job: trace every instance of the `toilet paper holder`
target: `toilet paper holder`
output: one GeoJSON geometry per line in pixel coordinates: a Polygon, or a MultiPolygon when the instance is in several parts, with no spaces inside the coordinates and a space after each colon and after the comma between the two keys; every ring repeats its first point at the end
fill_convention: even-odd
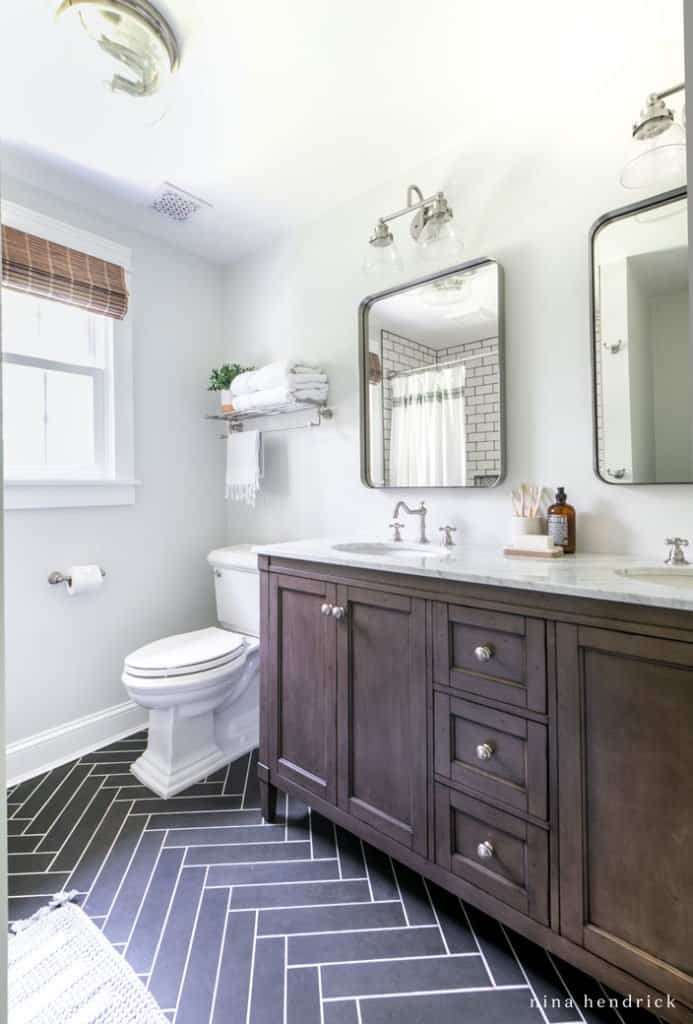
{"type": "MultiPolygon", "coordinates": [[[[65,575],[59,571],[53,571],[48,577],[48,583],[52,585],[63,583],[72,584],[72,577],[68,575],[65,575]]],[[[100,568],[101,577],[106,578],[106,573],[104,569],[100,568]]]]}

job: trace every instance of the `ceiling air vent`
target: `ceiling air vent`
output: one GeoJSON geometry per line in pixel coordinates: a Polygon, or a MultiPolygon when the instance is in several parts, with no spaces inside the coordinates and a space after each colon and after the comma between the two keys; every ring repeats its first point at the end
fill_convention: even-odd
{"type": "Polygon", "coordinates": [[[177,222],[184,222],[201,209],[211,207],[210,203],[185,191],[167,181],[162,186],[158,196],[151,204],[151,208],[157,212],[177,222]]]}

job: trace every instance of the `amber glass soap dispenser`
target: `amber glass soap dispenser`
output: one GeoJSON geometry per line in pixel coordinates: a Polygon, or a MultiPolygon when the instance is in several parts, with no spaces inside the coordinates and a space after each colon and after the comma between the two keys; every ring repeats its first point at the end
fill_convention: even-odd
{"type": "Polygon", "coordinates": [[[567,503],[567,497],[564,487],[558,487],[555,497],[555,503],[550,506],[547,513],[548,533],[555,545],[562,547],[565,554],[575,553],[576,547],[576,513],[574,507],[567,503]]]}

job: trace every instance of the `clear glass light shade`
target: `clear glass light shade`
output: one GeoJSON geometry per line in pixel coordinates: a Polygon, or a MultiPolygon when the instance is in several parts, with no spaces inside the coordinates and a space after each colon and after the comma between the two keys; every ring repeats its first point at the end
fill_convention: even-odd
{"type": "Polygon", "coordinates": [[[364,273],[375,276],[381,274],[385,274],[403,270],[403,261],[394,241],[386,245],[376,245],[368,243],[362,266],[364,273]]]}
{"type": "Polygon", "coordinates": [[[620,174],[620,184],[627,189],[639,189],[656,188],[663,190],[686,183],[686,140],[684,128],[675,121],[669,129],[652,139],[644,141],[633,139],[629,157],[620,174]]]}
{"type": "Polygon", "coordinates": [[[433,217],[426,223],[417,241],[418,251],[421,259],[428,263],[451,265],[457,262],[463,250],[463,245],[457,235],[450,219],[438,218],[433,217]]]}

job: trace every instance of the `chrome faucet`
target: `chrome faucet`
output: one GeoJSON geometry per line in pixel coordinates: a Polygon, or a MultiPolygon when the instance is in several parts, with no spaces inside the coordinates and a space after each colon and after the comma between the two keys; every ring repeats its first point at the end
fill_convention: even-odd
{"type": "Polygon", "coordinates": [[[689,564],[682,549],[689,546],[689,540],[684,538],[674,537],[665,539],[665,543],[670,546],[669,556],[665,559],[665,564],[680,566],[689,564]]]}
{"type": "MultiPolygon", "coordinates": [[[[429,543],[426,533],[426,520],[427,510],[424,502],[422,501],[417,509],[412,509],[402,499],[396,503],[393,515],[393,520],[397,522],[399,513],[402,509],[409,515],[420,516],[420,530],[419,543],[424,544],[429,543]]],[[[395,541],[402,539],[398,535],[399,531],[396,530],[395,541]]]]}

